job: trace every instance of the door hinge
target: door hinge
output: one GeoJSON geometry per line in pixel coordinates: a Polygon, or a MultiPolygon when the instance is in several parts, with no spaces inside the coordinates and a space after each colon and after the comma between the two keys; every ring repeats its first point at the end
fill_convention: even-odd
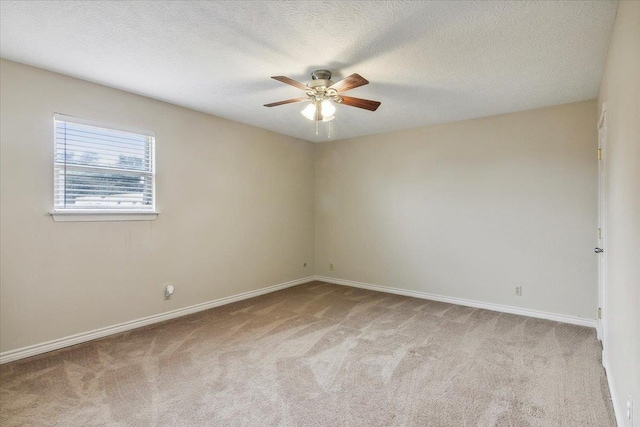
{"type": "Polygon", "coordinates": [[[600,308],[598,308],[598,319],[602,319],[602,309],[600,308]]]}
{"type": "Polygon", "coordinates": [[[598,160],[602,160],[602,149],[599,148],[598,151],[598,160]]]}
{"type": "Polygon", "coordinates": [[[598,228],[598,238],[601,239],[602,239],[602,232],[601,228],[598,228]]]}

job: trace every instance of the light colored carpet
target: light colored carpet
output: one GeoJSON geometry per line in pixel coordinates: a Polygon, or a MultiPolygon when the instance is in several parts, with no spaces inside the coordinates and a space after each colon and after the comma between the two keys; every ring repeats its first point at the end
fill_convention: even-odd
{"type": "Polygon", "coordinates": [[[615,426],[605,375],[600,363],[600,346],[592,329],[513,315],[315,282],[237,303],[0,367],[0,425],[123,426],[457,426],[615,426]]]}

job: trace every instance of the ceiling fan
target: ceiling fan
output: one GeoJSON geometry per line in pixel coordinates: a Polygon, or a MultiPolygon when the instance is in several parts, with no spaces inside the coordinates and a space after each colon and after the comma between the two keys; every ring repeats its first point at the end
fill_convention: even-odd
{"type": "Polygon", "coordinates": [[[382,104],[380,102],[341,95],[344,92],[370,83],[358,74],[353,74],[337,82],[331,81],[331,72],[327,70],[321,70],[316,70],[311,74],[312,80],[306,85],[284,76],[273,76],[272,78],[281,82],[295,87],[302,90],[306,93],[306,97],[290,99],[263,105],[267,107],[272,107],[291,103],[308,101],[311,102],[301,113],[310,120],[321,121],[330,121],[334,119],[335,107],[332,102],[364,109],[374,111],[382,104]]]}

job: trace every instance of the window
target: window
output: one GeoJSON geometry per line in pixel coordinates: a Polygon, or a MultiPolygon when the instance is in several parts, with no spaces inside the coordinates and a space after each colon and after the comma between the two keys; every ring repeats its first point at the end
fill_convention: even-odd
{"type": "Polygon", "coordinates": [[[54,118],[55,130],[54,189],[54,218],[57,222],[67,214],[75,215],[75,220],[146,219],[155,219],[154,135],[149,132],[131,132],[107,127],[81,119],[56,114],[54,118]],[[154,218],[144,218],[136,215],[145,214],[152,214],[154,218]]]}

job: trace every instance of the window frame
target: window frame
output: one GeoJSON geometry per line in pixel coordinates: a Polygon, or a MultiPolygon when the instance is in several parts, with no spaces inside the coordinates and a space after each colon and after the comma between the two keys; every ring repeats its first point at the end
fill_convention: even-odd
{"type": "Polygon", "coordinates": [[[156,148],[155,143],[156,137],[155,132],[128,127],[119,126],[63,114],[55,113],[53,119],[53,192],[52,209],[50,214],[55,222],[114,221],[142,221],[155,220],[159,213],[157,208],[156,175],[157,171],[156,164],[156,148]],[[56,160],[57,146],[56,123],[61,121],[76,124],[96,127],[109,130],[136,134],[150,138],[150,147],[152,190],[152,204],[151,209],[140,210],[132,209],[66,209],[56,208],[56,160]]]}

